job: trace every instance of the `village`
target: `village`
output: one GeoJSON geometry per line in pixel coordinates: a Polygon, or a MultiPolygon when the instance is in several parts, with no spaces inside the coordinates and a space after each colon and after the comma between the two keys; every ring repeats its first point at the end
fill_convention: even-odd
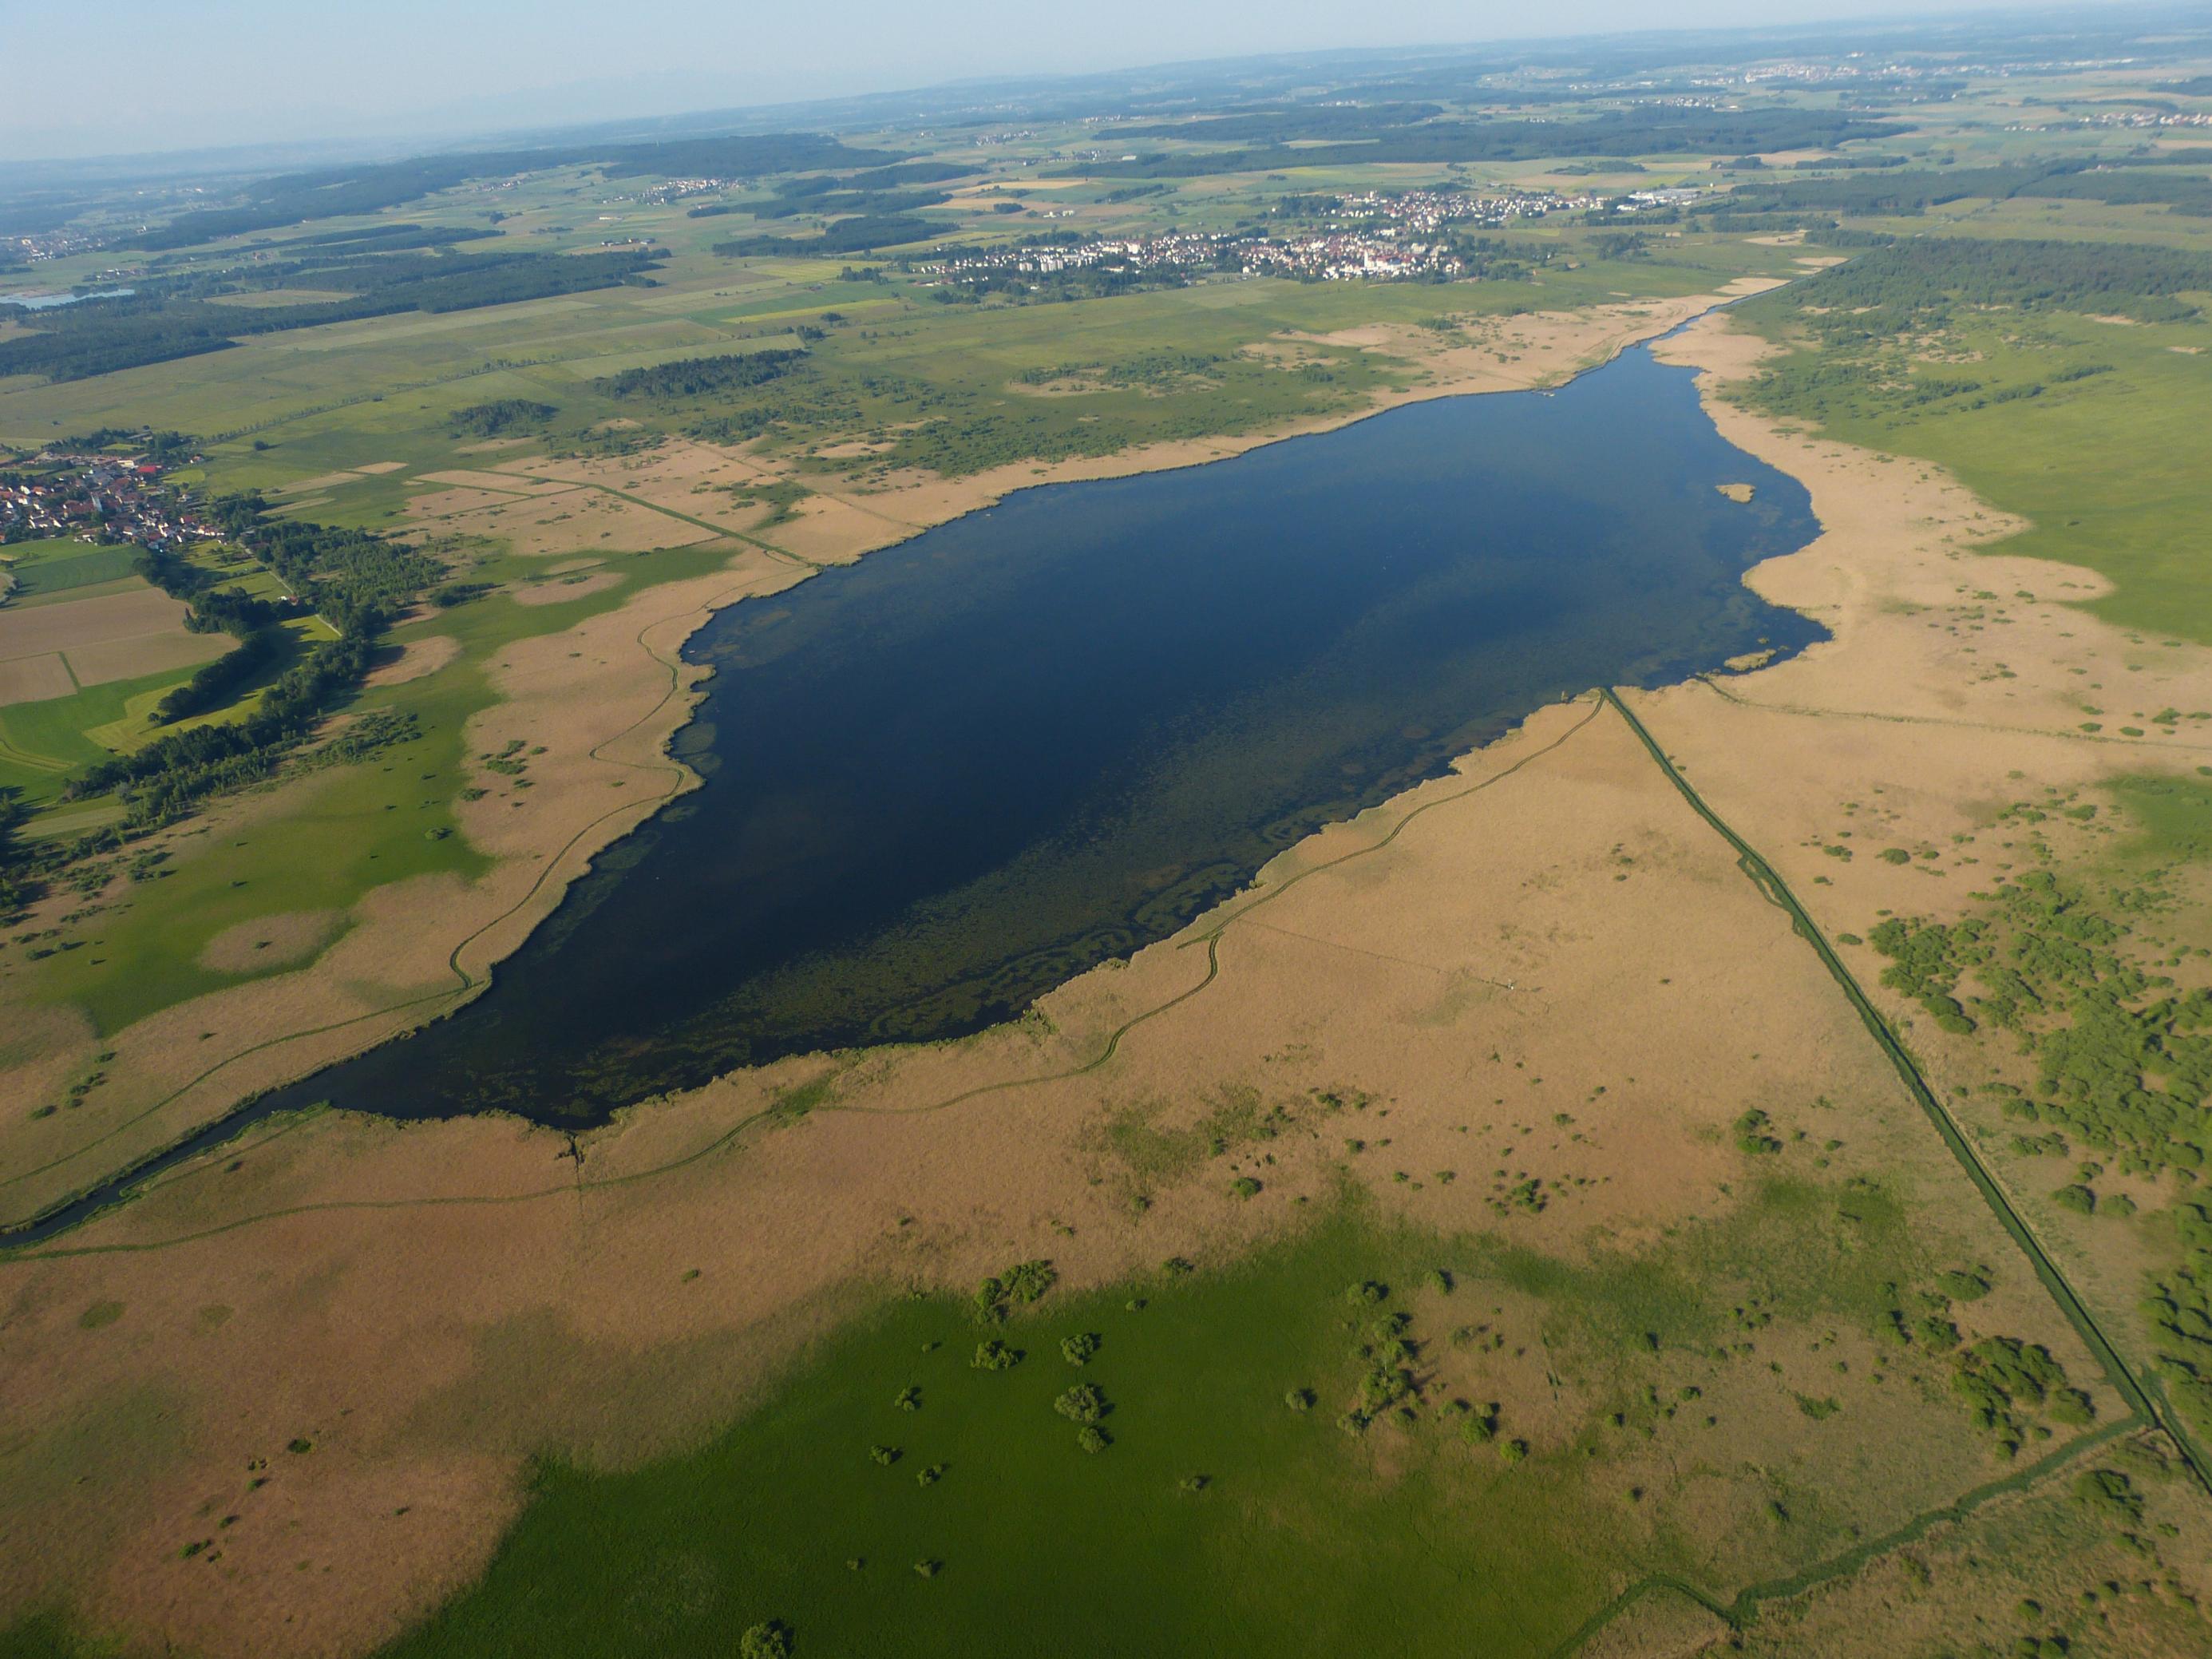
{"type": "Polygon", "coordinates": [[[105,543],[132,543],[159,550],[219,533],[201,523],[181,495],[160,482],[169,467],[148,455],[124,457],[88,447],[82,450],[47,450],[29,459],[0,467],[0,545],[64,536],[105,543]]]}

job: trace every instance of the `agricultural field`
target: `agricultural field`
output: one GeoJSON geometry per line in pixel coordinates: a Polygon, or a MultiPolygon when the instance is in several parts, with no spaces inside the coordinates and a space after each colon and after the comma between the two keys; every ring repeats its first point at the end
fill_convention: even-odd
{"type": "MultiPolygon", "coordinates": [[[[1332,1652],[1381,1638],[1408,1654],[2197,1654],[2212,1649],[2212,608],[2200,567],[2212,495],[2212,36],[2182,17],[2154,39],[2102,21],[2027,47],[1995,28],[1832,41],[1666,38],[1477,70],[1446,57],[1250,68],[1248,78],[1010,91],[1005,119],[860,103],[815,131],[570,141],[221,181],[193,194],[89,185],[38,287],[110,295],[1,316],[0,968],[0,1656],[1332,1652]],[[1820,639],[1532,706],[1496,739],[1275,854],[1228,894],[985,1030],[748,1066],[571,1129],[552,1111],[422,1116],[404,1083],[375,1113],[331,1109],[312,1079],[445,1018],[497,1019],[501,969],[620,891],[722,764],[694,641],[726,607],[772,621],[876,553],[1028,490],[1202,465],[1448,396],[1544,392],[1642,346],[1695,383],[1721,438],[1805,489],[1811,539],[1743,579],[1820,639]]],[[[841,837],[795,795],[772,855],[811,858],[841,837]]],[[[1779,513],[1771,484],[1722,483],[1725,514],[1779,513]]]]}

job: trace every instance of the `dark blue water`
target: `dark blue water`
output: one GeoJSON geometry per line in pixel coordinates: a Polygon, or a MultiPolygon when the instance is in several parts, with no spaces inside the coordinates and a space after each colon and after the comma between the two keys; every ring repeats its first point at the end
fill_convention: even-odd
{"type": "Polygon", "coordinates": [[[472,1005],[416,1035],[307,1080],[282,1097],[410,1117],[503,1109],[553,1125],[588,1125],[634,1100],[794,1051],[973,1033],[1088,967],[1175,932],[1301,836],[1429,776],[1547,702],[1596,685],[1666,684],[1755,648],[1799,649],[1820,630],[1745,589],[1742,572],[1816,533],[1804,489],[1723,441],[1696,402],[1690,375],[1637,350],[1558,392],[1437,400],[1184,471],[1034,489],[775,597],[722,611],[687,648],[717,671],[697,719],[676,745],[707,782],[608,854],[472,1005]],[[1724,500],[1717,484],[1755,484],[1750,505],[1724,500]]]}

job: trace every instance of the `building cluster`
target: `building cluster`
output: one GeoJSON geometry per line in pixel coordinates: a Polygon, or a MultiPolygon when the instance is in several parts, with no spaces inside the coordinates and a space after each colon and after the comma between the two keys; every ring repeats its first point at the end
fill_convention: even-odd
{"type": "Polygon", "coordinates": [[[1335,210],[1346,217],[1388,219],[1405,231],[1431,234],[1451,223],[1474,228],[1502,226],[1515,219],[1541,217],[1550,213],[1592,205],[1587,199],[1569,199],[1549,191],[1530,191],[1483,196],[1449,191],[1411,190],[1395,192],[1370,191],[1339,198],[1335,210]]]}
{"type": "Polygon", "coordinates": [[[2041,125],[2011,123],[2005,130],[2015,131],[2048,131],[2095,128],[2142,130],[2172,128],[2212,128],[2212,112],[2163,112],[2148,110],[2103,112],[2041,125]]]}
{"type": "Polygon", "coordinates": [[[1463,264],[1446,245],[1405,239],[1390,229],[1375,233],[1328,232],[1282,238],[1183,233],[1152,237],[1025,246],[961,253],[915,266],[923,277],[955,282],[994,276],[1047,276],[1091,268],[1108,272],[1158,275],[1219,270],[1326,279],[1363,277],[1383,279],[1460,273],[1463,264]]]}
{"type": "Polygon", "coordinates": [[[924,278],[957,282],[994,276],[1048,276],[1079,270],[1159,274],[1217,270],[1322,280],[1423,278],[1462,275],[1467,266],[1451,242],[1438,236],[1445,229],[1501,226],[1514,219],[1595,205],[1594,198],[1567,198],[1546,191],[1481,197],[1443,190],[1365,193],[1334,199],[1331,215],[1345,221],[1316,231],[1275,235],[1188,232],[953,252],[914,268],[924,278]]]}
{"type": "Polygon", "coordinates": [[[0,541],[12,542],[68,536],[90,540],[129,542],[159,550],[220,533],[203,525],[180,494],[161,483],[166,468],[149,459],[47,452],[25,469],[0,468],[0,541]]]}
{"type": "Polygon", "coordinates": [[[0,239],[0,249],[6,252],[0,264],[34,264],[97,250],[105,246],[105,239],[79,228],[66,228],[0,239]]]}
{"type": "Polygon", "coordinates": [[[1951,82],[1969,79],[2005,79],[2124,69],[2133,66],[2136,60],[2126,58],[2001,63],[1929,60],[1872,59],[1854,52],[1834,62],[1787,60],[1753,66],[1738,73],[1697,76],[1696,85],[1761,84],[1780,82],[1812,86],[1868,80],[1905,83],[1927,81],[1951,82]]]}
{"type": "Polygon", "coordinates": [[[1246,274],[1265,274],[1324,280],[1388,280],[1457,276],[1464,273],[1464,263],[1449,245],[1403,238],[1393,229],[1373,234],[1328,232],[1279,239],[1250,239],[1234,245],[1240,268],[1246,274]]]}
{"type": "Polygon", "coordinates": [[[628,198],[617,198],[612,199],[631,199],[646,205],[662,205],[689,198],[721,192],[738,186],[744,182],[734,178],[698,177],[695,178],[672,178],[646,189],[628,198]]]}
{"type": "Polygon", "coordinates": [[[1680,186],[1644,189],[1633,191],[1611,204],[1611,210],[1619,213],[1634,213],[1649,210],[1686,207],[1698,202],[1708,192],[1695,187],[1680,186]]]}

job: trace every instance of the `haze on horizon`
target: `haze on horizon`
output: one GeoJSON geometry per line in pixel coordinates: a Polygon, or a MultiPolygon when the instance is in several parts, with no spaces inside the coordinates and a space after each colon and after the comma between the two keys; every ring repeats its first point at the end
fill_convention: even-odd
{"type": "MultiPolygon", "coordinates": [[[[807,9],[694,0],[643,0],[615,15],[588,0],[393,0],[371,9],[301,7],[293,0],[206,0],[187,15],[156,0],[114,0],[93,16],[70,7],[22,9],[9,20],[9,96],[0,106],[0,161],[12,161],[325,140],[418,138],[426,145],[471,133],[857,95],[1002,76],[1085,73],[1273,52],[1454,44],[1620,32],[1901,20],[1924,15],[1914,0],[1670,0],[1658,9],[1628,0],[1561,0],[1538,14],[1495,0],[1379,0],[1354,9],[1329,0],[1139,0],[1079,13],[988,0],[956,9],[913,7],[893,0],[825,0],[807,9]]],[[[2005,0],[1951,0],[1945,15],[2002,9],[2005,0]]]]}

